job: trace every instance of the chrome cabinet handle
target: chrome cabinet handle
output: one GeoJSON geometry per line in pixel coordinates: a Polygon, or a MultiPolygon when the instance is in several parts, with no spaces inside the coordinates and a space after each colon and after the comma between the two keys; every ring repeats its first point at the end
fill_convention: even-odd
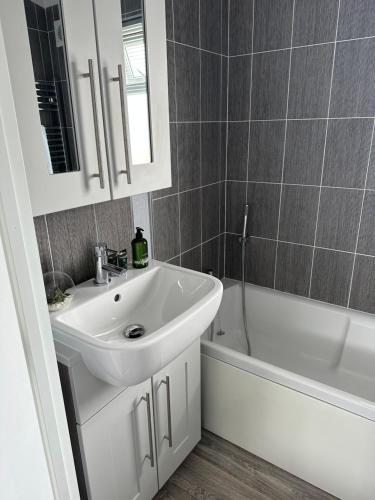
{"type": "Polygon", "coordinates": [[[164,439],[168,439],[169,447],[172,448],[172,430],[171,411],[171,407],[170,386],[170,377],[166,375],[165,381],[164,379],[161,383],[166,385],[167,403],[168,428],[168,435],[164,435],[164,439]]]}
{"type": "Polygon", "coordinates": [[[118,66],[118,76],[113,78],[113,80],[119,83],[120,100],[121,112],[122,126],[124,149],[125,153],[126,169],[120,170],[119,174],[126,174],[128,184],[131,184],[131,158],[129,153],[129,149],[127,129],[127,119],[126,121],[127,110],[124,91],[124,81],[122,67],[120,63],[118,66]]]}
{"type": "Polygon", "coordinates": [[[150,452],[149,453],[146,457],[150,459],[151,467],[154,467],[155,463],[154,462],[154,454],[153,443],[152,428],[151,407],[150,398],[150,394],[147,392],[145,397],[142,397],[141,400],[146,402],[147,411],[148,425],[149,444],[149,448],[150,452]]]}
{"type": "Polygon", "coordinates": [[[96,146],[97,157],[98,163],[98,174],[94,174],[94,177],[99,177],[100,181],[100,188],[104,190],[104,181],[102,159],[100,143],[99,126],[97,109],[96,96],[95,84],[94,75],[93,60],[88,58],[88,66],[89,70],[88,73],[83,73],[82,77],[90,79],[90,83],[92,106],[94,127],[96,146]]]}

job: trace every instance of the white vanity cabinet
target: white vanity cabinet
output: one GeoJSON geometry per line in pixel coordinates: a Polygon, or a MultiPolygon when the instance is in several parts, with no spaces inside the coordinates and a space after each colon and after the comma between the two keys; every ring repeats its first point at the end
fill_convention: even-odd
{"type": "Polygon", "coordinates": [[[165,0],[3,0],[0,4],[0,14],[6,13],[5,40],[11,78],[33,212],[34,216],[114,199],[171,186],[165,9],[165,0]],[[35,9],[35,21],[30,14],[30,9],[35,9]]]}
{"type": "Polygon", "coordinates": [[[94,377],[86,368],[80,355],[60,343],[56,343],[56,348],[64,397],[81,496],[90,500],[151,500],[199,441],[201,436],[200,343],[199,338],[172,362],[150,379],[135,386],[124,388],[111,386],[94,377]]]}
{"type": "Polygon", "coordinates": [[[154,441],[152,397],[152,389],[151,380],[125,390],[83,425],[77,426],[82,453],[82,458],[85,472],[88,495],[91,500],[134,500],[149,500],[158,492],[157,468],[154,441]]]}

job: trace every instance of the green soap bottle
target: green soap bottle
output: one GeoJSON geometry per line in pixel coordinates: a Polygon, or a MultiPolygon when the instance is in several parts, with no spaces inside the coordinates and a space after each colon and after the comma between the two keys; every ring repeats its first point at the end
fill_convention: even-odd
{"type": "Polygon", "coordinates": [[[136,227],[137,232],[136,233],[136,237],[131,241],[132,249],[133,263],[133,267],[137,269],[144,268],[148,266],[148,245],[147,241],[143,236],[143,229],[139,227],[136,227]]]}

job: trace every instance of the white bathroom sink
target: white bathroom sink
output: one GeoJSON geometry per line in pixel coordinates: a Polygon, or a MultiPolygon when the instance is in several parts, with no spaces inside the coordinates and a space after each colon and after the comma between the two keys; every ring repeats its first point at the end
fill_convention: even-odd
{"type": "Polygon", "coordinates": [[[76,287],[73,292],[73,300],[68,309],[50,314],[54,339],[81,353],[84,362],[93,375],[110,384],[118,386],[137,384],[151,376],[174,359],[203,333],[215,316],[222,298],[222,283],[217,279],[208,275],[152,260],[145,270],[129,270],[127,277],[114,277],[108,286],[96,287],[91,280],[76,287]],[[133,339],[125,338],[124,333],[127,326],[136,324],[141,325],[146,329],[142,337],[133,339]]]}

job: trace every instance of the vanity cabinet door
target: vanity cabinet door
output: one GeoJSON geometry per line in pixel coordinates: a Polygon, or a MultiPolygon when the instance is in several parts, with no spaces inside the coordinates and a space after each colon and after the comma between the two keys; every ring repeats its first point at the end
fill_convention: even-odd
{"type": "Polygon", "coordinates": [[[154,408],[155,414],[155,432],[158,460],[159,488],[164,484],[199,441],[201,437],[201,403],[200,380],[200,340],[197,340],[177,358],[153,377],[154,408]]]}
{"type": "Polygon", "coordinates": [[[152,388],[150,379],[143,383],[133,387],[129,387],[83,425],[78,425],[78,430],[89,498],[93,500],[126,500],[139,499],[149,500],[158,492],[158,487],[156,463],[156,454],[154,448],[152,388]]]}
{"type": "Polygon", "coordinates": [[[96,28],[97,44],[104,115],[104,128],[112,197],[120,198],[171,186],[171,170],[169,124],[166,36],[165,0],[93,0],[96,28]]]}

